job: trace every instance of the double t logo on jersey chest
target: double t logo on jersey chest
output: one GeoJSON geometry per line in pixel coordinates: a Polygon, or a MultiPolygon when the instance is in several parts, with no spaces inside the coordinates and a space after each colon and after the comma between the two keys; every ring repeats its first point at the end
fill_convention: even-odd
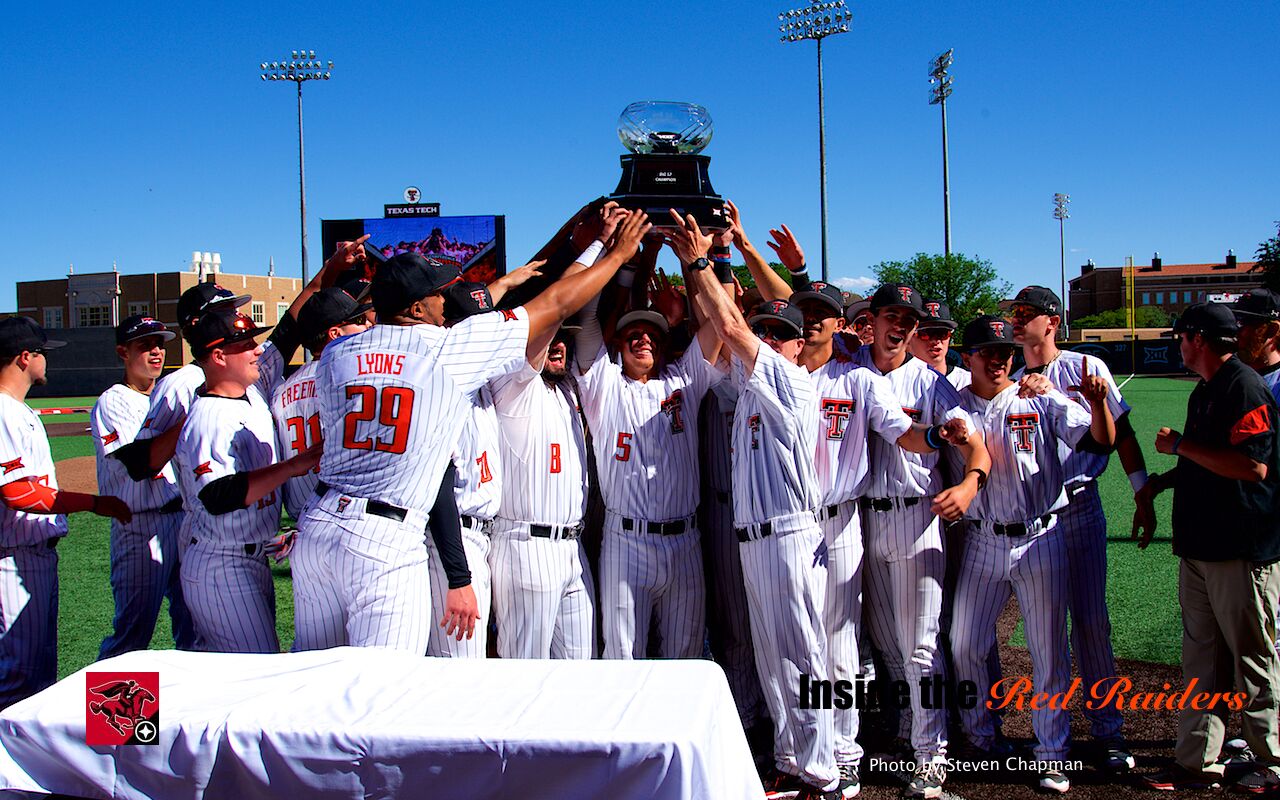
{"type": "Polygon", "coordinates": [[[850,418],[855,409],[854,401],[849,399],[823,398],[821,402],[821,410],[828,423],[826,435],[829,440],[842,440],[850,418]]]}
{"type": "Polygon", "coordinates": [[[1034,439],[1039,423],[1039,413],[1032,413],[1012,414],[1006,415],[1006,424],[1013,438],[1014,444],[1017,452],[1035,453],[1034,439]]]}
{"type": "Polygon", "coordinates": [[[669,417],[671,433],[680,433],[684,431],[682,416],[683,397],[682,390],[676,388],[669,397],[662,401],[660,405],[660,410],[669,417]]]}

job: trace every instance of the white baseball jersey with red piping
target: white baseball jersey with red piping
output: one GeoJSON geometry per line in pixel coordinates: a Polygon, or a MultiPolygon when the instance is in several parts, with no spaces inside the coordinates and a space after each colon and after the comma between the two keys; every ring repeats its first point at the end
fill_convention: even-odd
{"type": "MultiPolygon", "coordinates": [[[[275,421],[279,452],[282,458],[289,458],[306,450],[321,440],[320,419],[320,400],[317,395],[315,378],[318,361],[313,360],[297,370],[274,391],[270,408],[275,421]]],[[[318,468],[301,476],[291,478],[282,486],[284,506],[295,520],[300,519],[306,506],[314,496],[319,477],[318,468]]]]}
{"type": "MultiPolygon", "coordinates": [[[[0,558],[6,565],[0,572],[0,612],[8,623],[0,631],[0,709],[54,684],[57,664],[58,555],[47,543],[67,533],[66,516],[30,514],[0,504],[0,558]]],[[[43,424],[28,406],[8,395],[0,392],[0,483],[28,480],[58,488],[50,447],[43,424]]]]}
{"type": "Polygon", "coordinates": [[[470,410],[469,396],[489,379],[524,364],[529,327],[527,312],[518,310],[473,316],[452,327],[379,325],[328,344],[315,374],[325,448],[320,465],[320,487],[326,489],[304,511],[294,557],[310,565],[304,576],[295,576],[295,598],[305,604],[298,622],[299,649],[341,645],[390,647],[424,654],[433,620],[424,526],[470,410]]]}
{"type": "MultiPolygon", "coordinates": [[[[952,642],[957,679],[984,683],[987,675],[987,655],[995,642],[996,619],[1012,591],[1016,593],[1023,616],[1033,667],[1033,681],[1047,692],[1065,692],[1071,677],[1066,618],[1069,560],[1063,535],[1050,513],[1066,507],[1064,446],[1071,449],[1089,431],[1091,415],[1058,391],[1023,399],[1014,383],[988,401],[967,389],[961,392],[962,401],[983,434],[992,464],[988,482],[966,512],[966,545],[958,576],[952,626],[952,642]]],[[[1032,723],[1038,742],[1034,750],[1037,760],[1065,759],[1068,751],[1069,711],[1048,708],[1032,712],[1032,723]]],[[[976,746],[987,748],[994,744],[994,720],[988,708],[960,710],[966,735],[976,746]]]]}
{"type": "Polygon", "coordinates": [[[606,513],[600,567],[600,588],[606,658],[645,657],[651,619],[656,616],[663,657],[700,657],[705,640],[705,586],[700,538],[695,517],[699,501],[698,408],[711,385],[724,377],[705,358],[696,339],[679,359],[645,382],[630,379],[602,345],[590,368],[579,380],[584,411],[593,434],[593,447],[606,513]],[[649,522],[670,524],[651,532],[649,522]]]}
{"type": "Polygon", "coordinates": [[[750,375],[737,357],[731,361],[731,377],[741,389],[733,421],[734,516],[750,613],[751,632],[760,679],[775,726],[775,767],[815,786],[827,786],[836,780],[833,719],[828,712],[801,708],[793,695],[801,674],[827,680],[822,602],[826,575],[817,555],[823,541],[814,513],[821,498],[814,462],[820,418],[814,385],[804,369],[784,359],[768,345],[761,343],[750,375]]]}
{"type": "Polygon", "coordinates": [[[122,384],[115,384],[99,397],[90,414],[90,428],[95,444],[99,494],[119,497],[130,507],[134,517],[128,525],[111,519],[111,583],[115,604],[112,634],[104,640],[98,657],[106,658],[149,646],[163,599],[168,596],[175,643],[182,650],[195,646],[194,630],[182,594],[179,573],[179,531],[183,521],[180,494],[171,462],[149,481],[133,481],[122,462],[107,456],[135,440],[150,410],[150,396],[122,384]]]}
{"type": "MultiPolygon", "coordinates": [[[[1109,458],[1106,454],[1076,451],[1060,444],[1066,463],[1067,507],[1058,515],[1058,529],[1065,542],[1069,563],[1068,607],[1071,620],[1071,644],[1085,685],[1104,685],[1115,680],[1116,672],[1108,608],[1106,602],[1106,554],[1107,522],[1095,480],[1106,468],[1109,458]]],[[[1086,355],[1061,349],[1054,359],[1040,368],[1030,370],[1044,375],[1056,388],[1091,414],[1091,407],[1079,392],[1071,388],[1080,384],[1084,372],[1086,355]]],[[[1093,735],[1101,741],[1119,738],[1123,720],[1122,714],[1109,703],[1099,708],[1084,708],[1093,735]]],[[[1118,420],[1130,410],[1106,364],[1099,357],[1087,360],[1089,373],[1101,376],[1108,385],[1107,402],[1114,419],[1118,420]]],[[[1015,381],[1029,370],[1024,369],[1015,374],[1015,381]]]]}

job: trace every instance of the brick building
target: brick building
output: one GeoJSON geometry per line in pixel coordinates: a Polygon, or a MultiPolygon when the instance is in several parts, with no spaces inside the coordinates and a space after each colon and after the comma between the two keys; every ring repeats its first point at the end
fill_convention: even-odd
{"type": "MultiPolygon", "coordinates": [[[[1147,265],[1135,265],[1135,306],[1156,306],[1173,316],[1180,315],[1185,308],[1194,303],[1214,300],[1227,301],[1249,289],[1262,286],[1261,274],[1251,272],[1256,262],[1240,262],[1230,250],[1224,262],[1215,264],[1163,264],[1158,252],[1147,265]]],[[[1071,318],[1075,319],[1126,306],[1125,267],[1097,267],[1091,262],[1081,267],[1081,275],[1069,281],[1069,306],[1071,318]]]]}
{"type": "MultiPolygon", "coordinates": [[[[261,325],[275,325],[303,287],[299,278],[221,273],[218,262],[207,259],[190,271],[122,275],[117,272],[74,274],[59,279],[16,282],[17,313],[31,318],[48,330],[51,338],[68,341],[70,346],[55,351],[56,357],[50,359],[50,385],[42,392],[33,392],[32,396],[98,395],[119,378],[122,369],[114,350],[112,328],[127,316],[140,313],[152,315],[177,331],[176,305],[181,293],[201,281],[215,282],[236,293],[251,295],[252,301],[241,309],[261,325]]],[[[167,345],[166,371],[177,368],[191,360],[190,348],[179,336],[167,345]]],[[[293,361],[301,364],[301,350],[293,361]]]]}

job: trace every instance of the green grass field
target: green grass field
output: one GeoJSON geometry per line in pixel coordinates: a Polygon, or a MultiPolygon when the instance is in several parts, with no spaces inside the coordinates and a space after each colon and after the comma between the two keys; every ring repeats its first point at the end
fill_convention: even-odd
{"type": "MultiPolygon", "coordinates": [[[[49,398],[37,398],[27,400],[28,405],[33,408],[75,408],[80,407],[91,408],[97,400],[97,396],[87,397],[49,398]]],[[[89,425],[89,413],[78,413],[76,414],[61,414],[41,415],[40,419],[46,423],[68,423],[73,422],[89,425]]]]}
{"type": "MultiPolygon", "coordinates": [[[[1118,459],[1114,458],[1099,484],[1109,523],[1107,592],[1113,626],[1113,640],[1117,657],[1176,664],[1180,659],[1181,618],[1177,599],[1177,559],[1171,554],[1169,522],[1170,494],[1158,499],[1159,531],[1148,549],[1141,552],[1130,538],[1133,505],[1131,488],[1118,459]]],[[[59,546],[60,565],[59,676],[63,677],[96,660],[99,644],[110,631],[113,606],[109,585],[108,521],[86,514],[71,517],[69,538],[59,546]]],[[[1164,424],[1181,430],[1185,417],[1186,400],[1194,384],[1190,381],[1158,378],[1134,378],[1122,391],[1133,409],[1132,420],[1152,473],[1168,469],[1176,459],[1154,452],[1155,431],[1164,424]]],[[[281,647],[288,648],[293,641],[293,612],[290,574],[287,564],[274,568],[281,647]]],[[[88,436],[51,438],[54,460],[94,454],[93,444],[88,436]]],[[[173,647],[166,610],[162,613],[152,645],[153,650],[173,647]]],[[[92,397],[32,402],[50,405],[74,404],[92,397]]]]}

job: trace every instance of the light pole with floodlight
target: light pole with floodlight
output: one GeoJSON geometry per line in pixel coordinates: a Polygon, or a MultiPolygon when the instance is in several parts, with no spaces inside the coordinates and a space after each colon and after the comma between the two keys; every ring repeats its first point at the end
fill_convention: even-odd
{"type": "Polygon", "coordinates": [[[296,83],[297,91],[299,158],[301,249],[301,273],[303,286],[309,282],[306,219],[306,206],[303,131],[302,88],[304,82],[312,80],[329,80],[334,64],[329,60],[326,66],[316,59],[315,50],[293,50],[289,61],[265,62],[260,64],[262,81],[292,81],[296,83]]]}
{"type": "Polygon", "coordinates": [[[932,86],[930,104],[939,105],[941,109],[944,211],[944,254],[949,258],[951,251],[948,142],[947,131],[946,101],[952,92],[952,79],[947,72],[953,61],[953,49],[949,49],[935,58],[930,65],[930,82],[932,86]]]}
{"type": "Polygon", "coordinates": [[[1067,313],[1067,302],[1065,274],[1065,221],[1069,216],[1068,205],[1070,201],[1070,195],[1062,193],[1054,193],[1054,210],[1053,214],[1060,224],[1060,296],[1064,305],[1063,312],[1064,321],[1062,326],[1065,334],[1069,337],[1069,317],[1067,313]]]}
{"type": "Polygon", "coordinates": [[[809,6],[779,13],[781,41],[785,43],[813,39],[817,45],[818,126],[819,137],[821,244],[821,276],[825,282],[828,278],[828,257],[827,234],[825,134],[822,56],[822,41],[825,37],[849,31],[852,14],[847,8],[844,0],[828,1],[814,0],[809,6]]]}

